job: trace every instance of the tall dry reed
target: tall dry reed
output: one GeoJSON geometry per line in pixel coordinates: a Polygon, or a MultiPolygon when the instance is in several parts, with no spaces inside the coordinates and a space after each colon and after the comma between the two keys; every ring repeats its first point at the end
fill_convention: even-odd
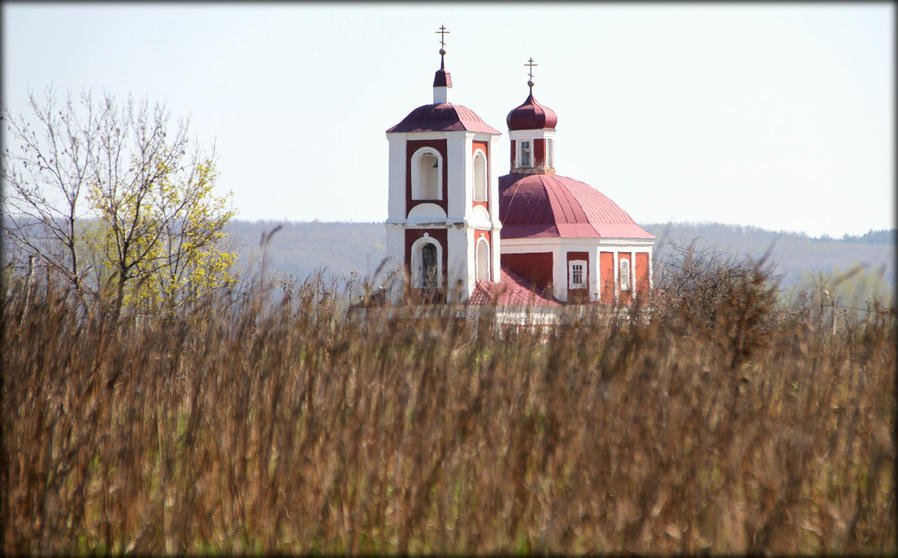
{"type": "Polygon", "coordinates": [[[594,308],[547,331],[498,325],[487,310],[477,319],[458,318],[448,307],[410,305],[346,315],[332,289],[314,281],[287,291],[276,305],[261,305],[255,293],[215,300],[176,317],[108,320],[102,312],[78,306],[62,291],[46,286],[27,296],[23,285],[9,287],[4,298],[2,343],[3,525],[4,553],[50,554],[84,552],[193,553],[207,552],[446,553],[536,552],[895,553],[896,528],[894,461],[896,322],[894,313],[876,313],[832,332],[812,307],[777,308],[762,266],[697,265],[694,259],[668,280],[658,306],[648,311],[607,313],[594,308]]]}

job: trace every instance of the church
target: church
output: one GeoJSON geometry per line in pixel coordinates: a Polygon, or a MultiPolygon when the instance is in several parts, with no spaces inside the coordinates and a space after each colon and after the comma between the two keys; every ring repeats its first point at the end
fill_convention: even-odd
{"type": "Polygon", "coordinates": [[[470,108],[451,102],[452,79],[445,66],[445,48],[440,48],[440,67],[434,75],[432,103],[417,107],[386,132],[389,148],[387,251],[392,260],[403,265],[411,286],[441,301],[507,305],[630,304],[638,297],[648,296],[652,285],[652,253],[654,238],[608,197],[586,183],[556,174],[555,159],[556,112],[534,99],[531,60],[528,98],[509,112],[506,121],[510,142],[508,173],[494,182],[490,177],[497,155],[500,132],[486,123],[470,108]]]}

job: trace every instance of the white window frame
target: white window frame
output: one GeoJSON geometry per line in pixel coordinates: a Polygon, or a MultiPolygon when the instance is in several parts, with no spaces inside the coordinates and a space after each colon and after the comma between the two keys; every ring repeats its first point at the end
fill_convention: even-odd
{"type": "Polygon", "coordinates": [[[472,163],[473,177],[473,200],[476,202],[488,202],[489,192],[488,167],[485,153],[481,149],[477,149],[474,154],[472,163]],[[477,162],[482,161],[482,168],[478,173],[477,162]]]}
{"type": "Polygon", "coordinates": [[[475,248],[475,281],[491,281],[491,256],[489,244],[484,236],[480,236],[475,248]],[[485,269],[481,269],[481,256],[484,256],[485,269]]]}
{"type": "Polygon", "coordinates": [[[587,287],[588,267],[588,262],[585,260],[570,260],[568,263],[568,279],[569,289],[583,289],[587,287]],[[574,269],[576,265],[582,266],[581,282],[574,282],[574,269]]]}
{"type": "Polygon", "coordinates": [[[428,147],[422,147],[413,154],[411,160],[411,199],[415,201],[423,201],[442,200],[443,184],[443,159],[440,153],[435,149],[428,147]],[[437,180],[436,197],[424,197],[422,190],[421,159],[426,155],[431,155],[436,157],[438,165],[436,171],[437,180]]]}
{"type": "Polygon", "coordinates": [[[519,142],[520,144],[520,157],[521,167],[531,167],[533,163],[532,146],[532,141],[528,140],[523,140],[519,142]]]}
{"type": "Polygon", "coordinates": [[[620,291],[629,291],[632,276],[630,259],[619,258],[619,275],[620,291]]]}
{"type": "Polygon", "coordinates": [[[546,166],[549,168],[554,168],[554,138],[546,138],[546,166]]]}
{"type": "Polygon", "coordinates": [[[436,288],[441,288],[443,279],[442,256],[443,246],[434,238],[427,233],[414,242],[411,247],[411,258],[410,267],[411,281],[413,288],[424,288],[423,265],[423,247],[427,244],[433,244],[436,249],[436,281],[437,283],[436,288]]]}

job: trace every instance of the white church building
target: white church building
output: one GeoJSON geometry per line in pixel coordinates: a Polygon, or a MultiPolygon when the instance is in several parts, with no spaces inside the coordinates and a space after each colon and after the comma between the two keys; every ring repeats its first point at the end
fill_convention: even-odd
{"type": "Polygon", "coordinates": [[[532,59],[528,98],[508,113],[506,121],[510,138],[510,171],[496,182],[490,179],[501,133],[483,121],[472,109],[451,102],[452,79],[445,67],[445,50],[440,48],[441,62],[434,78],[432,103],[419,106],[386,132],[389,145],[389,183],[387,231],[387,253],[392,260],[404,266],[411,286],[444,301],[520,305],[555,305],[567,303],[627,304],[650,292],[652,281],[652,253],[654,238],[607,196],[581,181],[555,174],[556,113],[533,98],[532,59]]]}

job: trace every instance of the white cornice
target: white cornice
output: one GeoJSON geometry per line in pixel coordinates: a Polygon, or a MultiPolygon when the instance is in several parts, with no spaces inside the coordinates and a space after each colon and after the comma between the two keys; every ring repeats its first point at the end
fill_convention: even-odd
{"type": "Polygon", "coordinates": [[[501,230],[501,223],[488,221],[465,219],[461,220],[453,219],[437,219],[430,217],[420,217],[422,218],[388,219],[384,224],[388,226],[416,228],[453,228],[488,229],[501,230]]]}

